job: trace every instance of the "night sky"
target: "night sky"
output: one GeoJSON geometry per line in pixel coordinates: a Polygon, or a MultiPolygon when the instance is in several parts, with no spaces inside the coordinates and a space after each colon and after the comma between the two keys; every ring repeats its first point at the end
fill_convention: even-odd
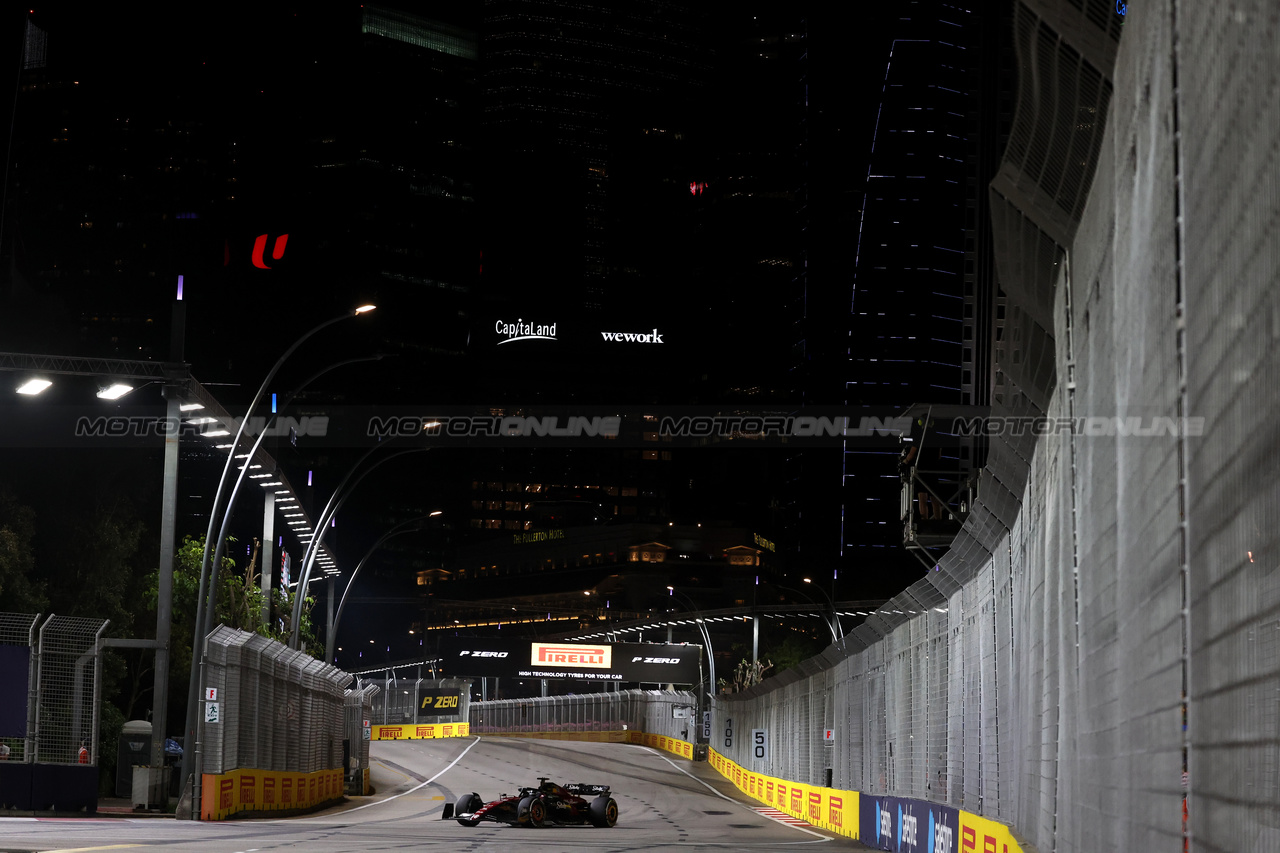
{"type": "MultiPolygon", "coordinates": [[[[844,286],[892,30],[903,5],[758,3],[694,5],[690,78],[668,80],[661,92],[604,101],[610,194],[602,226],[611,283],[599,313],[603,327],[669,330],[667,348],[638,355],[587,348],[513,357],[492,346],[493,318],[561,312],[566,326],[590,295],[579,273],[592,232],[581,213],[591,191],[568,179],[579,156],[533,137],[505,136],[484,109],[484,77],[464,84],[447,63],[428,73],[409,54],[370,49],[360,36],[360,4],[43,4],[7,14],[3,52],[16,67],[27,18],[49,36],[42,80],[63,86],[41,106],[24,94],[13,113],[3,244],[6,285],[0,289],[0,350],[166,359],[174,279],[184,274],[188,309],[185,359],[227,405],[244,404],[269,363],[302,329],[366,300],[380,304],[376,316],[300,352],[303,364],[386,351],[375,376],[338,371],[315,385],[310,399],[342,403],[503,404],[586,401],[641,405],[725,404],[746,388],[781,406],[796,398],[787,372],[795,334],[786,319],[785,276],[759,271],[754,252],[767,239],[790,257],[804,253],[827,275],[812,285],[823,298],[844,286]],[[722,193],[726,174],[755,169],[760,194],[806,183],[808,225],[782,237],[758,216],[788,222],[795,200],[730,215],[687,192],[690,181],[709,180],[722,193]],[[413,187],[443,185],[479,200],[462,218],[390,201],[380,181],[407,167],[413,187]],[[781,32],[793,23],[806,29],[806,78],[795,64],[751,63],[751,34],[781,32]],[[290,234],[288,250],[266,277],[248,263],[255,234],[290,234]],[[420,252],[427,284],[413,288],[380,274],[396,249],[420,252]],[[324,158],[339,148],[348,161],[373,157],[388,169],[354,181],[324,171],[324,158]],[[85,317],[117,311],[148,321],[108,339],[85,317]],[[665,148],[639,128],[680,128],[685,145],[665,148]],[[67,237],[77,218],[93,218],[91,241],[74,250],[67,237]],[[155,222],[157,210],[200,218],[155,222]],[[50,145],[65,118],[69,142],[50,145]],[[114,185],[102,173],[117,166],[123,177],[114,185]],[[74,198],[93,211],[65,210],[74,198]],[[442,107],[456,92],[462,107],[442,107]]],[[[707,456],[688,461],[688,485],[670,487],[669,513],[721,503],[724,520],[754,524],[784,476],[768,456],[707,456]]],[[[461,503],[467,496],[451,491],[474,462],[456,456],[421,462],[376,486],[391,505],[461,503]]],[[[135,476],[139,517],[158,518],[149,471],[159,456],[140,466],[118,452],[110,456],[62,452],[51,464],[65,479],[92,469],[88,482],[121,483],[135,476]]],[[[51,516],[59,479],[42,479],[44,460],[11,453],[0,483],[51,516]]],[[[332,544],[345,560],[355,560],[393,510],[356,506],[332,544]]],[[[913,580],[911,561],[896,555],[879,571],[861,571],[840,596],[890,595],[913,580]]],[[[351,454],[275,448],[295,480],[314,468],[332,485],[351,454]]],[[[405,10],[483,32],[484,3],[402,3],[405,10]]],[[[198,533],[207,489],[186,488],[180,533],[198,533]]],[[[282,391],[302,380],[307,368],[294,365],[281,374],[282,391]]]]}

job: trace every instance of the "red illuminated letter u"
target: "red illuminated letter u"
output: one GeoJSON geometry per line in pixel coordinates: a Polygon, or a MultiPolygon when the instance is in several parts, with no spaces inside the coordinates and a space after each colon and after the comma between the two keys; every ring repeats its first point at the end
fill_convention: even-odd
{"type": "MultiPolygon", "coordinates": [[[[252,261],[254,266],[261,269],[271,269],[264,261],[264,255],[268,234],[264,233],[258,236],[255,240],[252,256],[252,261]]],[[[272,259],[277,260],[283,258],[289,234],[284,234],[276,239],[272,253],[272,259]]]]}

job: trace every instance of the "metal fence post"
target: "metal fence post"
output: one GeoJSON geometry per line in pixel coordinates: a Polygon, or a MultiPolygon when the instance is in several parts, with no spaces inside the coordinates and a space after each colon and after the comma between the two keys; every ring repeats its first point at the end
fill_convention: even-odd
{"type": "Polygon", "coordinates": [[[33,730],[31,738],[34,742],[30,751],[31,763],[38,763],[40,748],[40,720],[43,712],[42,703],[39,691],[43,670],[44,631],[55,618],[54,613],[50,615],[41,626],[39,633],[39,639],[36,649],[36,669],[34,681],[36,695],[35,695],[34,708],[35,713],[33,726],[29,726],[29,730],[33,730]]]}

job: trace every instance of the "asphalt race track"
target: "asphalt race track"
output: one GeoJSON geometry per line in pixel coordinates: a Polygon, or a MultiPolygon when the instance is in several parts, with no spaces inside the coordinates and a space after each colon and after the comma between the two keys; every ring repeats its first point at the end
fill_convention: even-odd
{"type": "Polygon", "coordinates": [[[825,853],[871,849],[819,830],[784,824],[756,812],[751,803],[704,763],[691,763],[642,746],[500,738],[375,742],[371,751],[373,796],[349,798],[347,804],[311,815],[286,819],[201,822],[151,818],[0,818],[0,851],[88,851],[145,848],[202,853],[257,853],[261,851],[304,850],[310,853],[349,851],[439,851],[443,853],[511,853],[515,850],[645,852],[819,850],[825,853]],[[585,826],[530,828],[484,822],[471,829],[439,818],[446,803],[474,790],[486,801],[536,783],[540,775],[558,782],[608,783],[619,806],[618,825],[608,830],[585,826]]]}

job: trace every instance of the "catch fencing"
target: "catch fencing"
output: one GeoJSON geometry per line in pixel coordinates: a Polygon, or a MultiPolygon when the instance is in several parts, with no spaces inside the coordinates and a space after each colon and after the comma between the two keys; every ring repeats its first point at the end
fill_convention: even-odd
{"type": "Polygon", "coordinates": [[[1088,34],[1096,4],[1021,1],[1014,19],[1024,88],[1018,116],[1049,124],[1041,154],[1076,133],[1102,139],[1087,203],[1072,189],[1069,200],[1006,163],[1002,193],[1023,205],[1004,224],[1054,239],[997,240],[1003,298],[1025,324],[1005,326],[994,414],[1076,425],[1057,434],[1027,432],[993,434],[977,502],[960,535],[935,570],[885,606],[840,647],[749,690],[717,701],[715,749],[745,767],[775,777],[838,788],[928,800],[1007,822],[1040,851],[1184,851],[1280,851],[1280,442],[1280,237],[1280,99],[1274,3],[1252,0],[1227,5],[1171,0],[1129,5],[1118,51],[1088,34]],[[1099,111],[1069,88],[1101,68],[1115,88],[1099,111]],[[770,749],[758,760],[745,737],[753,729],[768,730],[770,749]],[[1079,209],[1078,226],[1047,214],[1079,209]]]}
{"type": "Polygon", "coordinates": [[[371,741],[366,723],[372,719],[375,698],[381,689],[377,684],[367,683],[355,689],[346,689],[344,696],[344,724],[345,736],[348,746],[348,758],[345,770],[345,789],[348,794],[364,794],[368,792],[367,775],[370,764],[369,753],[371,741]]]}
{"type": "Polygon", "coordinates": [[[217,691],[215,721],[208,721],[210,713],[206,709],[201,741],[202,773],[219,775],[238,768],[305,773],[342,768],[344,738],[348,737],[345,710],[345,689],[353,676],[302,652],[258,635],[220,626],[207,638],[202,684],[217,691]]]}
{"type": "Polygon", "coordinates": [[[472,683],[471,679],[448,678],[443,679],[397,678],[389,673],[380,681],[360,680],[360,684],[377,684],[381,689],[373,694],[370,721],[378,725],[412,725],[422,723],[450,723],[466,721],[471,700],[470,691],[472,683]],[[422,708],[419,698],[422,690],[442,690],[459,692],[457,707],[453,713],[438,715],[426,713],[431,710],[422,708]]]}
{"type": "Polygon", "coordinates": [[[474,735],[506,733],[639,732],[692,741],[695,727],[694,710],[697,699],[693,694],[682,692],[628,690],[616,692],[521,699],[511,699],[472,703],[469,710],[470,733],[474,735]]]}
{"type": "Polygon", "coordinates": [[[108,624],[107,620],[75,618],[53,615],[43,618],[30,614],[0,613],[0,648],[6,676],[5,719],[13,722],[0,738],[9,749],[6,761],[59,765],[97,764],[99,754],[98,731],[101,666],[101,637],[108,624]]]}

